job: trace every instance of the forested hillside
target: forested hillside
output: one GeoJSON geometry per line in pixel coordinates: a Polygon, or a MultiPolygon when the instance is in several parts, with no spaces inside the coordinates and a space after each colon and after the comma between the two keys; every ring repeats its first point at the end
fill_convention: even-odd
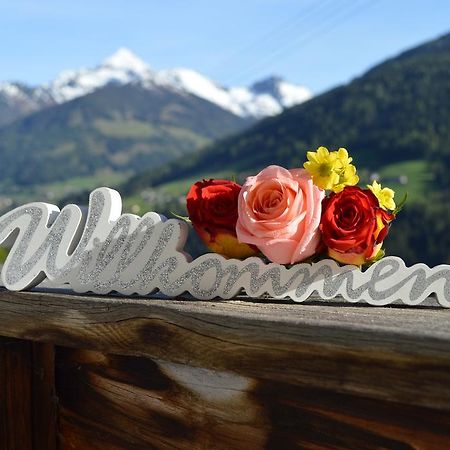
{"type": "Polygon", "coordinates": [[[94,175],[100,170],[131,173],[148,168],[155,168],[173,158],[190,153],[213,140],[242,129],[252,121],[237,116],[205,100],[190,94],[180,94],[170,89],[160,88],[153,90],[130,84],[123,86],[108,86],[88,95],[39,111],[0,129],[0,158],[2,165],[0,187],[36,185],[83,176],[94,175]]]}
{"type": "Polygon", "coordinates": [[[449,165],[450,109],[450,33],[441,38],[404,53],[377,66],[349,84],[332,90],[305,103],[287,110],[278,116],[264,120],[243,133],[206,148],[187,159],[180,159],[158,171],[148,171],[130,181],[127,187],[129,192],[151,183],[155,185],[197,174],[202,176],[228,168],[231,172],[251,171],[269,164],[277,164],[293,167],[301,165],[305,151],[323,145],[333,148],[344,146],[350,150],[358,166],[374,170],[395,162],[421,159],[431,162],[431,168],[441,184],[446,184],[445,169],[449,165]]]}
{"type": "Polygon", "coordinates": [[[440,38],[408,51],[377,66],[347,85],[336,88],[301,105],[294,107],[275,117],[266,119],[240,134],[208,147],[186,159],[180,159],[157,170],[144,172],[138,177],[133,177],[124,187],[125,193],[131,195],[149,186],[162,186],[172,183],[212,176],[216,173],[249,174],[269,164],[279,164],[288,167],[300,167],[303,163],[306,151],[324,145],[331,148],[346,147],[352,155],[359,170],[367,175],[376,172],[381,175],[381,180],[412,194],[391,232],[387,245],[388,252],[402,256],[409,263],[420,261],[433,265],[450,261],[450,203],[449,199],[450,174],[450,33],[440,38]],[[407,180],[403,186],[397,185],[400,178],[407,180]]]}

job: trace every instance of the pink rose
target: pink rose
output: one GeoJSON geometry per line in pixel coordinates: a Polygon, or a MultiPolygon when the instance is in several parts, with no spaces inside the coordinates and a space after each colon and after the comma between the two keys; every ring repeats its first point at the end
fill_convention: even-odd
{"type": "Polygon", "coordinates": [[[272,165],[261,171],[257,176],[247,178],[238,197],[238,219],[236,227],[236,231],[239,241],[257,246],[266,257],[273,262],[283,264],[296,263],[314,255],[320,241],[319,225],[321,217],[321,203],[325,194],[323,190],[314,185],[310,176],[304,169],[287,170],[279,166],[272,165]]]}

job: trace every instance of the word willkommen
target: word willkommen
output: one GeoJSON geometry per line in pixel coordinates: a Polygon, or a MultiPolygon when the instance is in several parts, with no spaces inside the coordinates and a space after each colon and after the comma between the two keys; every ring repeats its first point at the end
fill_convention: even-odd
{"type": "Polygon", "coordinates": [[[245,260],[226,259],[218,254],[207,254],[193,260],[183,249],[187,236],[187,226],[183,221],[175,219],[166,220],[152,211],[141,217],[123,213],[120,193],[108,188],[99,188],[91,193],[87,217],[83,216],[81,209],[75,205],[68,205],[60,211],[56,206],[45,203],[32,203],[19,207],[0,217],[0,243],[12,247],[2,270],[2,281],[8,290],[23,290],[37,285],[46,277],[52,282],[59,284],[67,283],[74,291],[104,294],[113,291],[128,295],[134,293],[146,295],[159,291],[168,296],[175,296],[188,292],[198,299],[232,298],[244,290],[249,297],[258,297],[266,293],[277,299],[289,298],[298,302],[304,301],[315,291],[325,300],[340,295],[349,302],[365,301],[373,305],[385,305],[397,300],[409,305],[419,304],[434,292],[440,304],[450,308],[450,266],[441,265],[432,269],[421,263],[408,268],[399,257],[387,257],[375,263],[364,272],[354,265],[339,266],[335,261],[323,260],[314,264],[300,263],[289,268],[275,263],[266,264],[260,258],[252,257],[245,260]]]}

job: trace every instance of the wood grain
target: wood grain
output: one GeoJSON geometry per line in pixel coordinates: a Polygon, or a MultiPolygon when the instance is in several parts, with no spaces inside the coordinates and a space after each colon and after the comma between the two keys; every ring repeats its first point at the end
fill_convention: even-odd
{"type": "Polygon", "coordinates": [[[247,379],[230,373],[211,371],[196,367],[159,363],[140,357],[110,355],[98,352],[60,348],[57,353],[57,378],[61,407],[59,436],[62,450],[197,449],[272,449],[276,450],[301,448],[354,449],[442,449],[450,447],[450,414],[423,408],[335,393],[326,390],[308,389],[274,380],[247,379]]]}
{"type": "Polygon", "coordinates": [[[42,344],[10,338],[0,338],[0,450],[56,450],[56,408],[54,388],[54,363],[53,346],[49,344],[42,344]]]}
{"type": "Polygon", "coordinates": [[[0,337],[0,367],[0,450],[23,450],[239,449],[400,449],[404,448],[439,449],[450,448],[450,311],[436,308],[374,307],[315,301],[308,305],[282,303],[235,301],[208,302],[76,295],[57,292],[14,292],[0,291],[0,337]]]}
{"type": "Polygon", "coordinates": [[[450,311],[430,308],[381,308],[315,303],[310,305],[257,303],[235,301],[209,302],[140,299],[135,298],[83,296],[33,292],[15,293],[3,291],[0,295],[0,335],[12,336],[64,346],[95,350],[110,354],[144,356],[161,363],[168,362],[238,375],[247,379],[274,380],[303,388],[325,390],[372,399],[377,399],[450,411],[450,311]]]}
{"type": "Polygon", "coordinates": [[[31,402],[31,374],[32,370],[31,363],[31,343],[13,339],[0,338],[0,448],[3,450],[32,450],[32,440],[31,419],[32,415],[31,402]]]}
{"type": "Polygon", "coordinates": [[[57,397],[55,391],[55,372],[54,367],[55,363],[54,346],[51,344],[45,344],[32,342],[32,368],[31,383],[32,395],[31,399],[32,411],[31,425],[32,427],[32,440],[33,450],[55,450],[57,446],[56,438],[57,406],[57,397]]]}
{"type": "Polygon", "coordinates": [[[166,449],[185,448],[236,449],[263,448],[267,438],[265,427],[268,423],[264,418],[257,398],[252,398],[246,391],[247,381],[238,376],[183,366],[180,371],[169,365],[161,366],[148,358],[106,355],[97,352],[60,349],[57,359],[58,375],[58,390],[61,404],[60,431],[62,449],[146,449],[151,448],[166,449]]]}

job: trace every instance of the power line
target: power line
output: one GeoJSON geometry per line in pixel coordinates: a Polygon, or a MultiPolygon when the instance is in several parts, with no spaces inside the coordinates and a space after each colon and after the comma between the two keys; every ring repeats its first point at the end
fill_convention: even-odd
{"type": "Polygon", "coordinates": [[[296,29],[298,25],[312,15],[321,11],[330,3],[336,2],[336,0],[327,0],[315,3],[312,8],[303,9],[298,13],[284,21],[268,32],[249,44],[242,47],[211,68],[210,71],[215,71],[228,66],[241,55],[258,48],[265,44],[270,45],[276,45],[276,37],[284,34],[292,29],[296,29]]]}
{"type": "Polygon", "coordinates": [[[245,68],[244,70],[232,77],[234,81],[239,81],[253,72],[266,66],[275,59],[277,59],[293,50],[298,49],[299,45],[303,46],[317,38],[329,33],[342,24],[359,13],[364,9],[377,3],[380,0],[369,0],[362,3],[357,4],[356,7],[346,9],[342,8],[336,14],[336,8],[333,8],[332,13],[327,15],[325,19],[330,19],[328,20],[320,20],[320,27],[314,28],[310,34],[305,36],[299,36],[299,38],[295,39],[288,45],[280,47],[273,52],[265,55],[260,61],[245,68]]]}
{"type": "Polygon", "coordinates": [[[311,41],[319,35],[323,35],[336,27],[336,24],[342,24],[342,16],[343,16],[350,11],[352,15],[355,9],[361,9],[361,3],[358,3],[354,9],[355,2],[351,1],[352,2],[342,5],[337,5],[333,8],[328,10],[326,15],[319,20],[320,26],[314,28],[305,34],[297,36],[297,38],[291,39],[291,42],[283,46],[279,46],[273,52],[268,52],[257,61],[243,69],[232,77],[235,80],[239,80],[247,76],[256,70],[262,68],[275,59],[279,59],[280,56],[288,52],[292,49],[311,41]]]}

